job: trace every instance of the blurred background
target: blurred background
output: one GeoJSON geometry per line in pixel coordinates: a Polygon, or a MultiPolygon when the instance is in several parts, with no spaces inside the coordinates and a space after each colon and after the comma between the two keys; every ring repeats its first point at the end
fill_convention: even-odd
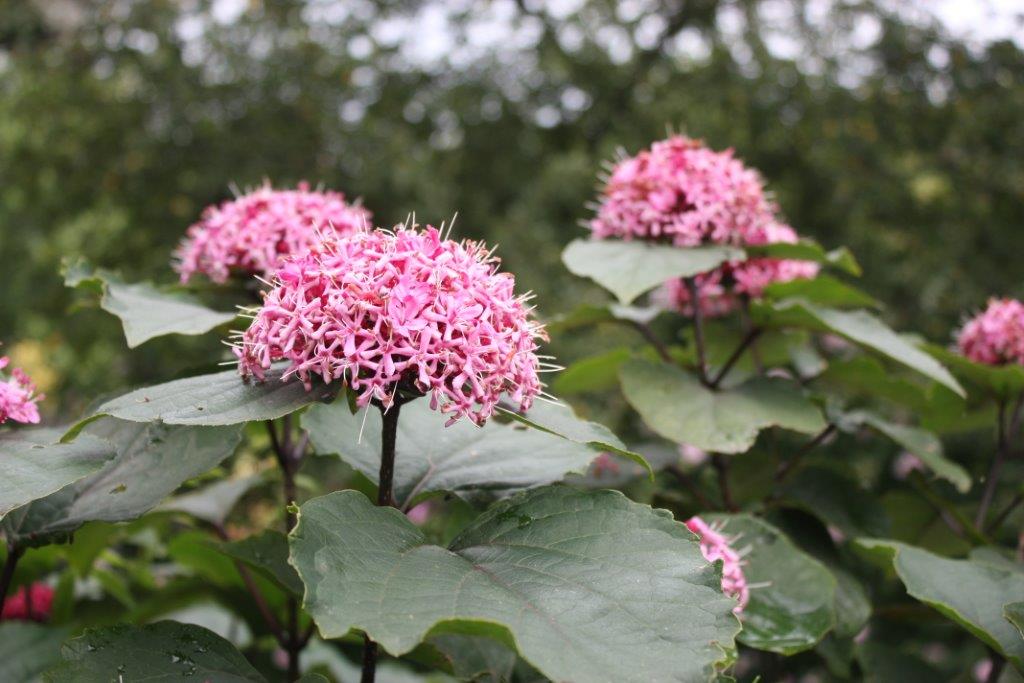
{"type": "MultiPolygon", "coordinates": [[[[979,308],[990,294],[1024,296],[1024,7],[1019,1],[779,0],[540,0],[451,1],[285,0],[151,1],[0,0],[0,341],[47,391],[49,419],[80,409],[97,394],[132,384],[173,377],[224,355],[217,339],[164,338],[127,353],[117,318],[78,304],[59,274],[62,257],[82,256],[135,280],[173,281],[170,252],[204,207],[267,178],[280,187],[308,179],[362,198],[383,226],[415,213],[420,223],[440,223],[458,213],[456,235],[500,243],[499,253],[547,317],[604,295],[568,273],[558,260],[564,243],[581,234],[601,163],[621,148],[633,153],[672,128],[728,148],[762,171],[793,226],[829,247],[849,245],[865,267],[864,288],[889,304],[889,322],[946,344],[963,312],[979,308]]],[[[554,342],[556,352],[569,360],[601,341],[592,333],[554,342]]]]}

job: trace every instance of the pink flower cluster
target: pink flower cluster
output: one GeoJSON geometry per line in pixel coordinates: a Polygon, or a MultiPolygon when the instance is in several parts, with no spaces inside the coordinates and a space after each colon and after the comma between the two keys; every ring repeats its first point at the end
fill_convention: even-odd
{"type": "Polygon", "coordinates": [[[21,620],[46,621],[51,613],[55,590],[44,583],[37,582],[28,586],[24,586],[7,598],[0,616],[0,621],[13,620],[21,620]]]}
{"type": "Polygon", "coordinates": [[[714,562],[721,560],[723,564],[722,577],[722,590],[728,596],[737,598],[738,602],[733,611],[738,615],[743,611],[749,601],[750,591],[742,568],[744,563],[739,553],[732,548],[729,540],[717,530],[698,517],[692,517],[685,525],[700,538],[701,552],[707,561],[714,562]]]}
{"type": "MultiPolygon", "coordinates": [[[[37,405],[37,401],[44,399],[44,395],[36,393],[36,388],[28,376],[21,369],[13,368],[9,377],[4,377],[2,372],[0,372],[0,425],[11,419],[16,422],[34,424],[40,422],[40,417],[37,405]]],[[[9,357],[0,357],[0,371],[7,367],[9,363],[9,357]]]]}
{"type": "Polygon", "coordinates": [[[960,352],[966,357],[974,362],[993,365],[1010,364],[1024,364],[1024,303],[1011,299],[993,299],[989,301],[986,309],[965,324],[959,333],[957,342],[960,352]]]}
{"type": "Polygon", "coordinates": [[[463,415],[482,425],[504,394],[525,411],[542,388],[539,378],[538,340],[547,338],[541,326],[532,320],[526,297],[515,296],[513,275],[497,272],[499,263],[481,243],[444,240],[437,230],[399,227],[393,232],[360,230],[345,238],[327,240],[307,254],[290,260],[279,270],[276,282],[236,350],[242,375],[263,378],[264,371],[281,358],[290,362],[286,375],[297,375],[309,387],[312,376],[347,382],[357,394],[359,406],[375,401],[390,406],[398,389],[431,395],[431,407],[451,415],[450,424],[463,415]]]}
{"type": "MultiPolygon", "coordinates": [[[[779,221],[777,205],[766,194],[761,176],[734,157],[732,150],[717,152],[706,147],[701,141],[675,135],[617,163],[605,185],[595,218],[588,224],[595,238],[637,239],[686,247],[710,244],[748,246],[797,241],[795,230],[779,221]]],[[[735,309],[737,295],[760,296],[769,283],[817,275],[818,264],[801,261],[755,258],[744,262],[734,262],[698,277],[702,312],[708,315],[722,315],[735,309]]],[[[689,294],[680,282],[671,283],[661,297],[674,307],[690,314],[689,294]]]]}
{"type": "MultiPolygon", "coordinates": [[[[815,277],[819,271],[819,264],[810,261],[757,257],[742,261],[729,262],[712,271],[695,277],[702,314],[709,317],[725,315],[735,310],[741,297],[757,298],[762,296],[766,287],[774,282],[786,282],[796,279],[815,277]]],[[[656,300],[687,315],[692,315],[693,311],[690,294],[682,280],[668,281],[656,295],[656,300]]],[[[774,222],[752,233],[744,246],[755,246],[780,243],[796,243],[799,237],[791,227],[774,222]]]]}
{"type": "Polygon", "coordinates": [[[234,271],[271,279],[284,259],[305,253],[323,236],[344,236],[370,223],[371,214],[360,205],[347,203],[342,193],[327,191],[311,191],[307,183],[301,183],[296,190],[274,190],[267,184],[250,193],[217,206],[210,206],[204,211],[200,221],[189,228],[186,237],[176,252],[176,269],[180,274],[182,282],[187,282],[198,272],[217,283],[224,283],[234,271]]]}

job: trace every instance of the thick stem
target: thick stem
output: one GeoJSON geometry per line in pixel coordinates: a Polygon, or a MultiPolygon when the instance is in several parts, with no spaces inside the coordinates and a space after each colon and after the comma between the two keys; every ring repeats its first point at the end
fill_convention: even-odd
{"type": "Polygon", "coordinates": [[[694,278],[686,278],[684,282],[690,297],[693,313],[692,317],[694,329],[694,337],[697,354],[698,368],[698,376],[702,384],[708,387],[706,355],[702,312],[700,307],[698,287],[694,278]]]}
{"type": "Polygon", "coordinates": [[[763,328],[751,328],[743,339],[718,372],[710,381],[711,387],[717,387],[735,364],[742,356],[745,350],[753,344],[763,332],[763,328]]]}
{"type": "Polygon", "coordinates": [[[997,441],[997,449],[986,478],[985,485],[975,520],[975,527],[984,528],[988,511],[997,489],[1001,473],[1009,450],[1006,421],[1006,402],[1000,401],[998,412],[997,441]]]}
{"type": "MultiPolygon", "coordinates": [[[[378,486],[378,506],[387,507],[396,507],[393,494],[393,483],[398,423],[402,401],[397,396],[390,407],[379,406],[382,418],[381,459],[378,486]]],[[[364,635],[363,665],[361,683],[374,683],[378,653],[378,646],[368,635],[364,635]]]]}
{"type": "Polygon", "coordinates": [[[673,360],[666,347],[653,331],[648,324],[638,321],[633,321],[633,326],[655,350],[663,361],[672,365],[673,360]]]}
{"type": "Polygon", "coordinates": [[[2,614],[7,595],[12,581],[17,563],[24,551],[11,544],[8,544],[7,551],[7,556],[0,577],[0,614],[2,614]]]}

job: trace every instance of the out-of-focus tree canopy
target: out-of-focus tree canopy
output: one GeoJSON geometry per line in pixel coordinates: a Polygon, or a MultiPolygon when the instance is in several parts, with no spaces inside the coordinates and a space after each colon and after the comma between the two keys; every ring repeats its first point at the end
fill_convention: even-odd
{"type": "Polygon", "coordinates": [[[1010,41],[971,47],[944,34],[942,27],[881,2],[736,1],[522,2],[343,2],[336,0],[237,2],[10,0],[0,5],[0,267],[4,271],[0,339],[50,387],[52,409],[78,406],[85,394],[180,373],[217,346],[214,340],[157,340],[125,356],[117,320],[98,311],[74,311],[58,271],[62,257],[82,256],[134,279],[159,271],[171,282],[170,252],[203,207],[266,178],[284,186],[306,178],[363,198],[382,225],[399,222],[414,210],[419,223],[439,223],[458,213],[456,234],[500,243],[500,254],[546,315],[564,310],[598,292],[567,273],[558,260],[562,246],[581,232],[601,164],[621,147],[633,152],[672,128],[705,138],[714,147],[730,146],[765,174],[791,224],[829,246],[848,244],[865,266],[865,288],[891,304],[897,322],[945,344],[962,311],[979,307],[989,294],[1024,294],[1020,261],[1024,215],[1024,53],[1010,41]]]}

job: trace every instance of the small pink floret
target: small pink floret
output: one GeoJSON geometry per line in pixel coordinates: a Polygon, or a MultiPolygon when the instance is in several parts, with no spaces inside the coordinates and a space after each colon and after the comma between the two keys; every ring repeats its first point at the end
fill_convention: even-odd
{"type": "MultiPolygon", "coordinates": [[[[595,239],[636,239],[685,247],[705,245],[757,246],[782,242],[793,243],[798,239],[796,232],[778,218],[778,205],[767,196],[760,175],[735,158],[732,150],[717,152],[706,147],[701,141],[676,134],[615,165],[602,193],[597,214],[589,225],[595,239]]],[[[816,276],[820,267],[813,262],[767,258],[754,258],[733,262],[697,277],[702,313],[709,316],[723,315],[735,310],[739,296],[760,297],[768,284],[816,276]]],[[[660,297],[662,303],[692,315],[689,293],[679,280],[667,284],[660,297]]]]}
{"type": "Polygon", "coordinates": [[[242,375],[261,378],[274,361],[289,361],[287,375],[297,375],[309,388],[312,376],[320,376],[324,382],[343,380],[355,391],[360,407],[374,401],[390,406],[399,387],[430,396],[431,406],[450,416],[449,425],[463,415],[482,425],[505,394],[520,410],[527,410],[540,390],[538,341],[546,338],[541,326],[533,320],[527,298],[514,295],[514,276],[498,271],[498,263],[481,243],[444,240],[436,229],[398,228],[394,231],[360,230],[346,237],[326,240],[310,252],[286,263],[236,350],[242,375]]]}
{"type": "MultiPolygon", "coordinates": [[[[10,420],[17,422],[31,424],[39,423],[40,419],[37,402],[46,398],[43,394],[37,393],[35,385],[22,370],[15,367],[6,378],[2,372],[0,374],[0,425],[10,420]]],[[[9,363],[9,357],[0,357],[0,371],[6,368],[9,363]]]]}
{"type": "Polygon", "coordinates": [[[985,310],[967,322],[959,332],[957,341],[960,352],[966,357],[974,362],[991,365],[1024,364],[1024,303],[1011,299],[993,299],[989,300],[985,310]]]}
{"type": "Polygon", "coordinates": [[[729,539],[698,517],[692,517],[685,525],[700,538],[700,548],[705,559],[709,562],[723,561],[722,576],[722,590],[726,595],[736,598],[738,602],[733,611],[737,616],[741,613],[749,602],[750,592],[742,567],[744,563],[740,555],[731,547],[729,539]]]}
{"type": "Polygon", "coordinates": [[[55,589],[46,584],[37,582],[27,586],[23,586],[6,599],[0,621],[15,620],[28,620],[44,622],[48,619],[51,612],[55,589]]]}
{"type": "Polygon", "coordinates": [[[187,282],[198,272],[217,283],[225,283],[233,271],[272,279],[283,259],[303,254],[324,235],[344,236],[370,223],[371,214],[360,205],[346,202],[344,195],[338,192],[310,190],[308,183],[302,183],[294,190],[275,190],[267,184],[241,197],[206,209],[199,221],[188,229],[186,237],[176,252],[176,268],[183,282],[187,282]]]}

